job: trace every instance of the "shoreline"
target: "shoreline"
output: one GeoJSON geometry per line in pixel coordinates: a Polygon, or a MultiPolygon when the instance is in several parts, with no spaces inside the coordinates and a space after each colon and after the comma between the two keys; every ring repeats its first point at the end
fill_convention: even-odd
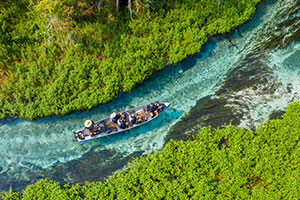
{"type": "MultiPolygon", "coordinates": [[[[3,94],[9,94],[9,100],[2,99],[3,108],[0,112],[0,117],[11,116],[31,120],[54,116],[62,116],[73,112],[91,109],[109,102],[117,97],[123,92],[129,92],[148,78],[158,71],[175,64],[198,52],[210,37],[231,31],[251,18],[259,1],[250,8],[241,8],[242,16],[228,15],[223,19],[219,17],[220,11],[216,11],[216,17],[206,13],[206,18],[198,14],[200,8],[187,11],[180,8],[165,12],[165,19],[160,16],[149,19],[144,18],[133,20],[130,28],[126,27],[126,31],[119,33],[112,37],[113,41],[106,48],[114,48],[114,50],[103,50],[100,60],[98,51],[105,47],[88,49],[89,45],[77,47],[52,44],[36,47],[37,50],[45,51],[45,55],[36,54],[40,59],[17,64],[15,68],[17,74],[12,74],[14,83],[7,83],[3,89],[3,94]],[[57,61],[56,55],[65,54],[57,61]],[[173,22],[173,17],[178,18],[178,22],[173,22]],[[64,48],[75,48],[69,51],[64,50],[64,48]],[[207,19],[201,23],[199,19],[207,19]],[[230,23],[224,23],[230,18],[230,23]],[[187,18],[180,18],[181,14],[187,18]],[[135,32],[130,34],[126,32],[135,32]]],[[[80,35],[75,40],[79,44],[80,40],[93,42],[102,46],[106,44],[93,36],[98,34],[95,27],[88,36],[80,35]]],[[[211,12],[213,11],[212,5],[207,5],[211,12]]],[[[220,8],[227,8],[226,6],[219,4],[220,8]]],[[[114,28],[115,24],[106,26],[114,28]]],[[[78,24],[76,31],[81,30],[78,24]]],[[[250,1],[240,5],[248,5],[250,1]]],[[[202,3],[193,3],[198,6],[202,3]]],[[[95,25],[100,27],[101,23],[95,25]]],[[[104,31],[100,37],[105,35],[104,31]]],[[[111,29],[112,32],[118,29],[111,29]]],[[[87,27],[94,24],[90,23],[87,27]]]]}

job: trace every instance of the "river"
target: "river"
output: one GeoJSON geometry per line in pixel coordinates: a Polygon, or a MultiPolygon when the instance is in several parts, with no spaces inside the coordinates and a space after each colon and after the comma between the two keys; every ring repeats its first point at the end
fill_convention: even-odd
{"type": "Polygon", "coordinates": [[[186,139],[188,134],[195,134],[204,126],[210,125],[214,128],[224,127],[230,123],[254,130],[256,126],[267,120],[279,117],[288,103],[300,99],[300,1],[294,0],[283,0],[279,1],[265,0],[258,6],[253,18],[227,35],[211,37],[200,53],[188,58],[178,65],[174,66],[169,66],[157,73],[134,89],[132,93],[123,93],[116,99],[109,103],[88,111],[76,112],[65,116],[45,118],[34,121],[9,119],[0,121],[0,130],[1,155],[0,166],[0,185],[1,191],[7,191],[10,186],[16,191],[20,191],[27,185],[32,183],[41,178],[48,178],[65,183],[80,183],[86,181],[101,181],[110,176],[116,171],[123,169],[132,158],[159,151],[168,140],[173,139],[177,140],[186,139]],[[143,126],[125,133],[121,133],[84,144],[74,142],[72,132],[81,127],[86,119],[98,120],[116,112],[151,102],[156,100],[172,103],[169,109],[159,118],[143,126]]]}

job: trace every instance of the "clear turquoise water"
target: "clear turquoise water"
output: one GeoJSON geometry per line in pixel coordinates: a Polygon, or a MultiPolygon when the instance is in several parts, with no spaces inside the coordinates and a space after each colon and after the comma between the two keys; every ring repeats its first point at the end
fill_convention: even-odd
{"type": "MultiPolygon", "coordinates": [[[[0,127],[0,141],[1,145],[0,158],[0,188],[6,191],[11,184],[15,188],[20,189],[31,182],[45,176],[71,183],[89,180],[101,180],[95,172],[78,173],[80,166],[87,162],[92,162],[90,154],[99,155],[96,160],[99,164],[96,169],[109,168],[113,165],[118,165],[118,159],[129,157],[135,153],[144,154],[160,150],[164,144],[167,133],[177,121],[189,112],[196,104],[198,100],[209,95],[217,97],[215,93],[223,84],[229,72],[239,66],[244,66],[240,63],[252,55],[264,55],[262,61],[270,70],[270,85],[277,84],[276,89],[266,94],[258,89],[248,88],[231,94],[228,98],[238,98],[248,106],[243,107],[245,113],[240,126],[248,127],[253,124],[257,125],[260,121],[267,120],[270,113],[275,110],[282,109],[291,101],[299,99],[300,85],[299,61],[300,44],[294,41],[288,43],[283,36],[277,48],[264,47],[260,50],[260,45],[267,43],[275,36],[270,33],[287,34],[283,31],[265,31],[272,30],[284,20],[300,19],[297,13],[287,14],[285,19],[281,16],[282,12],[290,12],[298,4],[291,0],[282,5],[281,1],[265,1],[259,6],[258,10],[252,19],[235,31],[225,36],[210,39],[199,54],[187,59],[177,66],[170,66],[157,73],[129,94],[122,94],[116,99],[110,103],[88,111],[74,113],[66,116],[49,118],[33,121],[20,120],[6,121],[0,127]],[[113,112],[117,112],[148,103],[156,100],[170,102],[171,106],[160,118],[130,132],[119,134],[94,141],[81,145],[73,141],[72,132],[81,127],[86,119],[98,120],[107,116],[113,112]],[[57,169],[63,169],[67,173],[58,175],[57,169]]],[[[296,22],[284,28],[290,32],[298,27],[293,26],[296,22]]],[[[228,106],[232,106],[232,112],[239,112],[239,108],[229,102],[228,106]]],[[[113,166],[115,170],[124,167],[124,162],[118,166],[113,166]]]]}

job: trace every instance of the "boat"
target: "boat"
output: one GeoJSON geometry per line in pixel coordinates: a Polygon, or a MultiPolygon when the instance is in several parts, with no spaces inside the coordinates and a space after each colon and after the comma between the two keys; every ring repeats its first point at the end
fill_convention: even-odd
{"type": "Polygon", "coordinates": [[[147,123],[157,118],[169,107],[170,103],[159,103],[160,107],[154,111],[155,115],[152,117],[150,112],[148,110],[147,112],[149,104],[137,107],[118,113],[113,113],[108,117],[95,122],[91,120],[85,120],[84,127],[80,129],[73,132],[75,138],[79,143],[83,143],[122,132],[138,127],[147,123]],[[117,120],[121,116],[124,122],[120,124],[122,120],[117,120]],[[131,120],[132,116],[135,116],[136,120],[131,120]]]}

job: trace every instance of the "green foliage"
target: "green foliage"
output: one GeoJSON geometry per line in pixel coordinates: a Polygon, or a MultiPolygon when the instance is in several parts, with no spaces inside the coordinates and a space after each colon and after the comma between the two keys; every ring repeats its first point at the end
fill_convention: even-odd
{"type": "Polygon", "coordinates": [[[4,81],[0,86],[0,118],[10,115],[22,118],[34,119],[46,116],[66,114],[76,110],[88,109],[107,102],[111,100],[121,92],[129,92],[138,84],[166,65],[177,64],[185,58],[198,52],[206,41],[208,36],[227,32],[249,19],[254,11],[258,0],[246,0],[242,1],[230,0],[225,0],[153,1],[132,1],[132,18],[129,13],[126,5],[120,5],[117,13],[115,1],[103,0],[101,5],[98,1],[86,0],[64,0],[12,1],[0,3],[0,71],[6,75],[1,77],[4,81]]]}
{"type": "Polygon", "coordinates": [[[126,170],[116,173],[104,182],[88,183],[72,186],[67,185],[63,188],[53,181],[41,180],[34,184],[27,187],[22,194],[15,193],[10,190],[8,193],[3,193],[3,199],[80,199],[84,197],[88,199],[212,199],[300,199],[300,102],[294,102],[287,107],[286,112],[281,120],[272,120],[258,127],[254,132],[229,125],[226,129],[212,130],[208,127],[201,130],[192,141],[169,142],[161,151],[133,160],[126,170]]]}
{"type": "Polygon", "coordinates": [[[67,199],[66,191],[62,190],[61,186],[57,183],[52,181],[43,180],[43,179],[32,185],[28,186],[22,195],[23,195],[23,199],[29,200],[42,199],[67,199]]]}
{"type": "Polygon", "coordinates": [[[67,184],[63,186],[65,187],[61,187],[59,183],[45,179],[42,179],[36,182],[36,183],[29,186],[24,190],[22,194],[20,194],[16,193],[11,190],[7,193],[2,192],[2,196],[3,200],[16,200],[20,199],[27,200],[60,200],[62,199],[67,200],[76,200],[83,199],[81,198],[85,191],[85,187],[83,187],[79,185],[70,186],[67,184]]]}
{"type": "Polygon", "coordinates": [[[10,188],[8,193],[2,192],[2,194],[0,194],[0,198],[1,196],[3,200],[18,200],[22,198],[22,195],[19,194],[15,192],[14,193],[11,187],[10,188]]]}

